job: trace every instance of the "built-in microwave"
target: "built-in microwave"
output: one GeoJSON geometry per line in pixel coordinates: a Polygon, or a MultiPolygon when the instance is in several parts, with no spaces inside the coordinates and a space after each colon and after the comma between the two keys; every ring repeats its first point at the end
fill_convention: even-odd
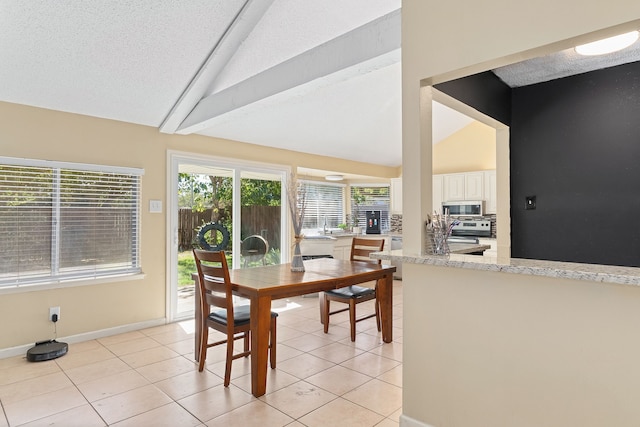
{"type": "Polygon", "coordinates": [[[468,217],[483,216],[484,212],[484,201],[450,201],[442,203],[442,213],[446,215],[447,213],[452,216],[464,216],[468,217]]]}

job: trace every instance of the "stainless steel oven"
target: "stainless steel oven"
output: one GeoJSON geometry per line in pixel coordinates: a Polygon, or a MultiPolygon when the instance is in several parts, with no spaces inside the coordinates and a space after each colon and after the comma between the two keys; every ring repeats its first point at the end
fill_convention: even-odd
{"type": "Polygon", "coordinates": [[[491,220],[474,217],[470,217],[468,218],[459,218],[459,223],[453,227],[451,235],[455,237],[470,237],[474,238],[481,237],[491,237],[491,220]]]}

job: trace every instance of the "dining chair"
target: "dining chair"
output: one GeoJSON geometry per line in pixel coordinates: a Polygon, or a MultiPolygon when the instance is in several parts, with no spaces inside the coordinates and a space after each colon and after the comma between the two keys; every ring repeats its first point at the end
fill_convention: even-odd
{"type": "MultiPolygon", "coordinates": [[[[195,320],[200,322],[202,331],[199,346],[199,372],[203,371],[208,348],[226,343],[227,347],[224,386],[229,387],[232,361],[242,357],[247,357],[251,354],[250,345],[250,304],[234,305],[233,300],[232,288],[226,256],[224,251],[209,251],[193,249],[194,257],[198,273],[201,308],[201,317],[195,320]],[[210,343],[208,341],[209,327],[226,335],[226,339],[210,343]],[[244,339],[244,348],[242,352],[234,354],[234,342],[239,339],[244,339]]],[[[271,311],[270,337],[269,341],[270,355],[270,366],[274,370],[276,362],[276,323],[277,313],[271,311]]]]}
{"type": "MultiPolygon", "coordinates": [[[[321,301],[321,321],[324,327],[324,333],[328,333],[329,319],[331,315],[343,312],[349,310],[351,341],[355,341],[356,329],[356,323],[375,316],[378,331],[381,331],[379,305],[376,296],[377,282],[374,288],[354,285],[324,292],[321,301]],[[356,304],[375,299],[375,313],[356,318],[356,304]],[[348,307],[339,309],[334,311],[330,311],[330,301],[345,303],[348,307]]],[[[370,259],[369,255],[374,252],[379,252],[383,250],[384,246],[384,239],[376,239],[360,238],[354,237],[352,241],[350,259],[352,261],[380,264],[381,260],[370,259]]]]}

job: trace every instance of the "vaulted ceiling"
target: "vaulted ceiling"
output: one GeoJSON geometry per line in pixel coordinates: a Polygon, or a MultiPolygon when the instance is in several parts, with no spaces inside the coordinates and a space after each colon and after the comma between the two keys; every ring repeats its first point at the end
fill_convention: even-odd
{"type": "MultiPolygon", "coordinates": [[[[195,0],[181,3],[174,0],[104,2],[81,1],[12,0],[0,2],[0,100],[156,127],[160,132],[186,134],[192,133],[389,166],[401,165],[401,135],[400,0],[327,0],[320,2],[285,0],[195,0]]],[[[464,118],[456,124],[454,113],[443,108],[443,126],[436,130],[444,137],[469,122],[464,118]]]]}
{"type": "MultiPolygon", "coordinates": [[[[313,1],[279,0],[161,0],[95,1],[5,0],[0,3],[0,100],[144,125],[158,128],[159,132],[185,134],[192,133],[389,166],[401,166],[401,131],[400,0],[335,0],[313,1]]],[[[434,140],[440,140],[469,123],[470,119],[440,105],[434,105],[434,140]]]]}

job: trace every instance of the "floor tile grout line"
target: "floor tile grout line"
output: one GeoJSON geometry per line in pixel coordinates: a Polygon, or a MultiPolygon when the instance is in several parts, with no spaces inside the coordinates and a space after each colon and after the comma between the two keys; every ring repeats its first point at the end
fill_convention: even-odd
{"type": "MultiPolygon", "coordinates": [[[[311,348],[307,350],[303,350],[286,344],[285,342],[295,338],[290,338],[289,340],[281,341],[277,344],[286,346],[300,353],[296,356],[293,356],[283,360],[288,360],[304,354],[307,354],[331,364],[332,365],[304,378],[294,376],[296,380],[293,384],[300,382],[304,382],[332,394],[336,397],[309,412],[310,413],[335,400],[342,398],[363,408],[373,412],[393,422],[398,422],[390,418],[391,414],[386,416],[378,413],[371,409],[358,404],[343,397],[350,392],[369,383],[375,379],[390,386],[397,387],[401,389],[402,387],[388,381],[383,380],[379,377],[392,370],[402,365],[402,361],[375,352],[384,344],[380,343],[372,347],[365,345],[365,348],[354,345],[354,349],[358,351],[359,353],[339,362],[334,362],[333,360],[311,353],[325,347],[336,344],[343,345],[350,345],[346,341],[347,337],[335,339],[331,338],[329,342],[324,343],[318,347],[311,348]],[[337,394],[308,381],[311,376],[316,375],[333,368],[337,366],[340,366],[367,377],[367,381],[347,391],[337,394]],[[364,354],[369,354],[374,357],[397,363],[396,365],[378,373],[374,376],[353,369],[342,365],[350,360],[364,354]]],[[[159,329],[156,333],[150,334],[146,331],[142,330],[140,332],[143,338],[149,338],[158,344],[158,348],[164,348],[177,354],[177,356],[168,359],[169,360],[180,357],[184,357],[188,361],[193,362],[190,353],[182,353],[171,348],[168,346],[183,341],[189,340],[192,338],[183,339],[167,342],[161,342],[153,336],[164,334],[159,329]]],[[[137,372],[137,368],[125,361],[123,357],[140,352],[143,352],[150,349],[145,349],[135,352],[117,355],[109,347],[113,344],[106,344],[97,340],[96,341],[99,345],[109,351],[113,357],[118,359],[130,369],[137,372]]],[[[64,374],[92,408],[94,407],[88,400],[86,396],[80,390],[77,385],[69,376],[66,369],[64,369],[58,364],[56,364],[58,369],[64,373],[64,374]]],[[[312,331],[295,329],[303,334],[299,336],[301,338],[311,335],[318,337],[322,337],[322,328],[312,331]]],[[[304,414],[297,418],[294,418],[277,408],[267,403],[263,400],[259,400],[277,411],[297,421],[308,414],[304,414]]],[[[201,422],[206,423],[190,412],[183,406],[178,403],[178,399],[175,399],[168,395],[166,396],[171,400],[167,405],[172,402],[177,403],[182,408],[201,422]]],[[[380,332],[373,332],[369,330],[359,331],[357,335],[365,335],[371,337],[375,337],[380,332]]],[[[164,392],[157,384],[165,379],[153,382],[149,381],[149,383],[154,385],[159,391],[164,392]]],[[[130,339],[113,343],[114,344],[122,343],[136,339],[136,337],[131,337],[130,339]]],[[[209,374],[219,377],[215,372],[208,370],[209,374]]],[[[191,395],[210,389],[209,388],[192,393],[191,395]]],[[[166,378],[169,379],[181,374],[176,374],[166,378]]],[[[240,408],[245,405],[241,406],[225,413],[228,413],[240,408]]],[[[247,392],[234,385],[245,394],[247,392]]],[[[248,404],[257,400],[254,397],[248,404]]],[[[149,364],[163,361],[167,359],[163,359],[158,361],[149,364]]],[[[333,325],[339,328],[343,326],[333,325]]],[[[171,333],[168,329],[166,333],[171,333]]],[[[144,367],[149,365],[140,365],[144,367]]],[[[281,388],[273,392],[283,389],[281,388]]],[[[94,363],[99,363],[103,360],[94,363]]],[[[89,364],[81,366],[88,366],[89,364]]]]}

